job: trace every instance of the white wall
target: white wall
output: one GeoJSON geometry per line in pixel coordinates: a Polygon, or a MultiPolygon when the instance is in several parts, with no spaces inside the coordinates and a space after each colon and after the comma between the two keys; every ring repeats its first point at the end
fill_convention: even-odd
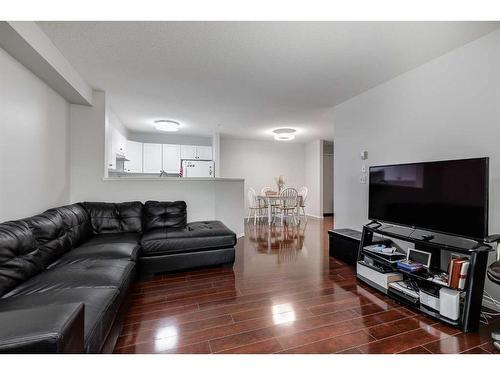
{"type": "Polygon", "coordinates": [[[106,115],[108,118],[110,128],[111,127],[115,129],[123,136],[128,139],[130,139],[130,133],[128,129],[122,122],[120,119],[112,109],[108,107],[107,109],[106,107],[106,115]]]}
{"type": "Polygon", "coordinates": [[[323,184],[323,140],[316,140],[306,144],[305,155],[305,175],[306,179],[305,184],[309,190],[306,203],[307,214],[313,216],[321,218],[323,217],[323,196],[322,192],[323,184]]]}
{"type": "Polygon", "coordinates": [[[0,21],[0,46],[7,52],[70,103],[90,105],[91,103],[92,89],[88,84],[72,66],[61,53],[55,45],[34,21],[0,21]]]}
{"type": "MultiPolygon", "coordinates": [[[[245,179],[245,193],[248,188],[253,187],[258,193],[264,186],[269,186],[276,190],[277,188],[274,178],[280,175],[284,175],[286,179],[286,186],[298,188],[306,184],[305,173],[305,145],[302,143],[294,143],[270,141],[260,141],[220,137],[220,169],[221,177],[241,177],[245,179]]],[[[247,208],[247,202],[245,198],[245,208],[247,208]]]]}
{"type": "Polygon", "coordinates": [[[0,48],[0,195],[0,221],[17,219],[39,213],[49,208],[69,203],[69,156],[68,152],[69,106],[63,98],[6,52],[0,48]]]}
{"type": "Polygon", "coordinates": [[[101,201],[116,202],[132,200],[144,201],[149,200],[184,200],[188,205],[188,221],[217,219],[222,221],[230,228],[238,234],[243,234],[243,181],[196,181],[185,179],[173,180],[116,179],[104,180],[105,130],[105,93],[94,91],[93,99],[94,107],[75,105],[70,105],[71,129],[71,201],[101,201]],[[217,207],[222,203],[226,207],[217,207]]]}
{"type": "MultiPolygon", "coordinates": [[[[360,228],[367,220],[368,185],[358,183],[361,165],[359,150],[367,150],[369,155],[366,165],[486,156],[490,157],[490,233],[500,233],[500,41],[500,30],[483,37],[364,93],[336,107],[334,112],[335,130],[334,192],[336,227],[347,227],[360,228]]],[[[487,282],[486,289],[500,298],[500,288],[487,282]]]]}

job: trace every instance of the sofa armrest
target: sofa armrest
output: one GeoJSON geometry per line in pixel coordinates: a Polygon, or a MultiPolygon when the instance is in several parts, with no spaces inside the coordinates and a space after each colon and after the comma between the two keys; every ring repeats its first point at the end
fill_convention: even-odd
{"type": "Polygon", "coordinates": [[[84,305],[80,303],[70,304],[53,305],[19,310],[12,310],[0,312],[0,353],[82,353],[84,349],[84,305]]]}

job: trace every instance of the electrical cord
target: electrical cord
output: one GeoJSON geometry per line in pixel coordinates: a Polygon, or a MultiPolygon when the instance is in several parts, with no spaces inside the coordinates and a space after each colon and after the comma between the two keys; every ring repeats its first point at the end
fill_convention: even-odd
{"type": "MultiPolygon", "coordinates": [[[[500,316],[500,311],[498,312],[491,312],[483,310],[481,310],[481,322],[487,325],[489,324],[489,320],[494,318],[498,316],[500,316]]],[[[499,301],[495,299],[485,291],[483,297],[484,300],[500,308],[500,301],[499,301]]]]}

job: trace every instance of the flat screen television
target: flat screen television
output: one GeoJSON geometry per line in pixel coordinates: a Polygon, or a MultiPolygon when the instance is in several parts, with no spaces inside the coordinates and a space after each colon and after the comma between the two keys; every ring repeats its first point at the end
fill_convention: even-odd
{"type": "Polygon", "coordinates": [[[369,170],[369,219],[383,222],[480,240],[484,239],[488,234],[489,158],[475,158],[469,159],[427,162],[379,166],[371,166],[369,170]]]}

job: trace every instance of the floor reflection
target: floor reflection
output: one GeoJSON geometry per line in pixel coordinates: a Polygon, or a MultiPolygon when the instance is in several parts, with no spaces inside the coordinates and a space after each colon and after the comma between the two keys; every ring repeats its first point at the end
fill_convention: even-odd
{"type": "Polygon", "coordinates": [[[296,314],[294,309],[291,304],[287,303],[283,303],[285,304],[274,305],[272,306],[273,322],[276,324],[280,324],[294,322],[296,319],[296,314]]]}
{"type": "Polygon", "coordinates": [[[280,226],[274,225],[270,226],[266,224],[248,224],[247,229],[248,239],[260,254],[267,254],[276,256],[278,263],[294,262],[301,251],[308,252],[304,247],[305,234],[308,222],[304,221],[298,225],[288,225],[280,226]]]}
{"type": "Polygon", "coordinates": [[[167,326],[161,328],[156,331],[155,339],[155,351],[160,352],[172,349],[172,348],[176,347],[178,339],[178,332],[176,326],[167,326]]]}

